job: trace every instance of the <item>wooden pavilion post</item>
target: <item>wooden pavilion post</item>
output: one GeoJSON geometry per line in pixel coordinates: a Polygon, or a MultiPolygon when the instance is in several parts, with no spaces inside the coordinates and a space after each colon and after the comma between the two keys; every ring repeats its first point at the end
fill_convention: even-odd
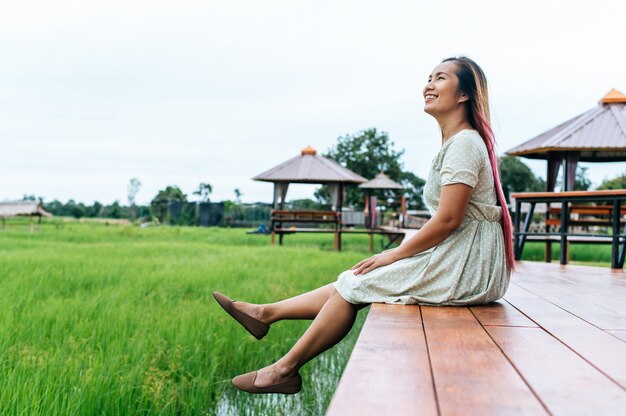
{"type": "MultiPolygon", "coordinates": [[[[565,152],[564,155],[563,183],[564,191],[575,191],[575,177],[577,165],[580,153],[578,152],[565,152]]],[[[570,242],[566,239],[561,239],[561,245],[565,245],[565,249],[561,248],[561,264],[566,264],[569,262],[570,252],[570,242]]],[[[563,202],[561,209],[562,215],[568,211],[568,202],[563,202]]],[[[561,227],[565,224],[562,218],[561,227]]]]}
{"type": "MultiPolygon", "coordinates": [[[[562,162],[562,155],[558,153],[550,153],[548,157],[546,188],[546,192],[554,192],[559,170],[562,162]]],[[[544,243],[544,262],[551,263],[552,253],[552,242],[548,241],[544,243]]],[[[546,203],[546,219],[549,218],[550,212],[550,203],[546,203]]],[[[545,225],[545,232],[550,233],[550,225],[545,225]]]]}
{"type": "Polygon", "coordinates": [[[373,253],[373,235],[370,218],[370,208],[371,192],[369,189],[365,189],[365,197],[364,220],[364,224],[365,228],[369,230],[369,242],[370,252],[373,253]]]}
{"type": "Polygon", "coordinates": [[[343,195],[343,183],[338,183],[337,190],[337,204],[336,208],[337,212],[337,221],[335,237],[335,250],[341,251],[342,245],[342,217],[343,195]]]}
{"type": "Polygon", "coordinates": [[[565,155],[564,183],[564,191],[575,191],[575,177],[577,165],[579,158],[580,152],[567,152],[565,155]]]}

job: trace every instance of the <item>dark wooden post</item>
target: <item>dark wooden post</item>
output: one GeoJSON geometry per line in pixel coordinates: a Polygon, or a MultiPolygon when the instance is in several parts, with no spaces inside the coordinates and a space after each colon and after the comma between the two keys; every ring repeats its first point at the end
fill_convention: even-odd
{"type": "Polygon", "coordinates": [[[565,200],[562,201],[561,214],[561,237],[560,264],[567,264],[568,256],[568,243],[567,239],[568,229],[569,211],[568,207],[569,201],[565,200]]]}
{"type": "Polygon", "coordinates": [[[521,201],[517,198],[515,203],[516,203],[514,223],[514,258],[519,261],[521,257],[521,252],[519,244],[519,235],[521,215],[521,201]]]}
{"type": "Polygon", "coordinates": [[[613,202],[613,209],[612,216],[613,220],[612,229],[612,240],[611,263],[611,268],[615,269],[619,267],[619,244],[620,230],[621,208],[621,201],[616,196],[613,202]]]}
{"type": "Polygon", "coordinates": [[[579,157],[579,152],[567,152],[565,158],[564,181],[564,185],[565,191],[571,191],[575,190],[575,176],[577,164],[579,157]]]}
{"type": "Polygon", "coordinates": [[[338,222],[337,226],[338,230],[337,237],[337,250],[341,252],[342,244],[342,217],[343,195],[343,183],[338,183],[337,209],[338,213],[338,219],[337,217],[338,222]]]}
{"type": "MultiPolygon", "coordinates": [[[[548,157],[546,188],[546,192],[554,192],[554,190],[558,176],[559,169],[562,163],[562,155],[559,153],[552,153],[551,151],[548,157]]],[[[552,243],[548,240],[544,245],[544,262],[551,262],[552,258],[552,243]]],[[[549,201],[546,205],[546,219],[550,218],[550,204],[549,201]]],[[[546,234],[550,232],[550,226],[546,224],[545,229],[546,234]]]]}

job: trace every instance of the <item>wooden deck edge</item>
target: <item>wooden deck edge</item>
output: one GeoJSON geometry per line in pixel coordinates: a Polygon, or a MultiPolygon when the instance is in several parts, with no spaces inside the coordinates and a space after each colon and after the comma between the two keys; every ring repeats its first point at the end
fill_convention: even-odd
{"type": "Polygon", "coordinates": [[[353,414],[363,415],[412,414],[418,409],[421,415],[437,415],[437,408],[425,337],[422,330],[422,324],[419,305],[394,305],[379,303],[373,303],[371,308],[330,404],[326,414],[331,416],[353,414]]]}

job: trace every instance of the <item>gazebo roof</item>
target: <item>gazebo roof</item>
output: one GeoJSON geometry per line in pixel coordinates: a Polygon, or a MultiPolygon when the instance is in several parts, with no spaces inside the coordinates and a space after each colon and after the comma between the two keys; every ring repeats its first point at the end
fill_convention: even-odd
{"type": "Polygon", "coordinates": [[[53,215],[43,209],[40,203],[35,201],[11,201],[9,202],[0,202],[0,217],[11,217],[25,215],[32,215],[50,217],[53,215]]]}
{"type": "Polygon", "coordinates": [[[600,100],[598,106],[579,115],[523,143],[507,151],[507,155],[538,159],[548,159],[549,153],[570,151],[579,152],[579,160],[591,162],[614,161],[626,161],[626,96],[617,90],[613,89],[600,100]]]}
{"type": "Polygon", "coordinates": [[[364,183],[368,180],[335,162],[320,155],[312,148],[309,146],[301,151],[301,154],[286,161],[254,177],[253,180],[272,182],[305,183],[364,183]]]}
{"type": "Polygon", "coordinates": [[[403,189],[403,186],[392,180],[386,175],[381,171],[375,178],[369,181],[358,186],[364,189],[403,189]]]}

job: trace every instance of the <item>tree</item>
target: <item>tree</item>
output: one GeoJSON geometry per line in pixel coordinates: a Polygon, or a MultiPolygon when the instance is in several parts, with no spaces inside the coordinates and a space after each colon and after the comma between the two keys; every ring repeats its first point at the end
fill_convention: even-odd
{"type": "Polygon", "coordinates": [[[400,182],[404,188],[404,194],[406,195],[407,205],[407,209],[423,210],[426,208],[422,198],[423,194],[422,194],[424,185],[427,182],[410,171],[403,171],[400,176],[400,182]]]}
{"type": "Polygon", "coordinates": [[[100,202],[96,201],[95,200],[93,206],[87,207],[86,209],[85,216],[88,217],[100,217],[102,214],[103,206],[100,202]]]}
{"type": "MultiPolygon", "coordinates": [[[[424,181],[412,173],[404,171],[400,159],[405,150],[396,151],[386,132],[378,132],[376,128],[370,128],[353,135],[348,135],[338,138],[337,145],[322,155],[333,160],[354,172],[368,179],[372,179],[382,171],[391,179],[406,186],[405,192],[410,207],[416,209],[423,209],[422,192],[424,181]]],[[[355,186],[346,187],[346,198],[343,205],[352,205],[359,209],[363,208],[365,191],[355,186]]],[[[314,193],[316,197],[321,203],[327,204],[331,201],[327,186],[323,186],[314,193]]],[[[371,193],[378,197],[382,204],[397,193],[392,190],[376,190],[371,193]]]]}
{"type": "Polygon", "coordinates": [[[173,185],[174,186],[167,186],[164,190],[160,190],[153,200],[152,199],[151,204],[161,203],[165,202],[174,201],[178,201],[187,202],[187,195],[183,193],[181,189],[177,186],[173,185]]]}
{"type": "Polygon", "coordinates": [[[591,181],[588,176],[587,171],[588,167],[582,167],[578,166],[576,172],[575,178],[575,182],[574,191],[584,191],[588,190],[591,186],[591,181]]]}
{"type": "Polygon", "coordinates": [[[153,200],[151,202],[151,206],[152,214],[158,218],[163,222],[168,218],[168,206],[169,202],[174,201],[185,202],[187,201],[187,197],[178,186],[172,185],[174,186],[167,186],[164,190],[160,190],[153,200]]]}
{"type": "Polygon", "coordinates": [[[545,181],[541,178],[535,176],[531,169],[518,158],[513,156],[506,156],[500,159],[499,167],[503,189],[507,202],[510,202],[509,195],[513,192],[520,192],[545,191],[545,181]]]}
{"type": "MultiPolygon", "coordinates": [[[[584,191],[588,190],[591,186],[591,181],[588,177],[587,171],[588,167],[583,167],[577,166],[575,177],[574,191],[584,191]]],[[[563,188],[563,183],[562,179],[559,179],[556,184],[559,187],[563,188]]]]}
{"type": "Polygon", "coordinates": [[[132,178],[127,186],[127,195],[130,208],[131,208],[132,216],[136,218],[135,202],[135,198],[141,187],[141,182],[136,178],[132,178]]]}
{"type": "Polygon", "coordinates": [[[71,213],[74,218],[79,219],[85,216],[85,207],[83,203],[75,204],[72,208],[71,213]]]}
{"type": "Polygon", "coordinates": [[[287,202],[287,208],[294,210],[323,210],[324,206],[317,201],[309,198],[304,198],[302,199],[295,199],[287,202]]]}
{"type": "Polygon", "coordinates": [[[616,177],[612,179],[604,179],[601,184],[597,188],[597,190],[613,190],[626,189],[626,170],[623,173],[616,177]]]}
{"type": "Polygon", "coordinates": [[[197,190],[192,193],[196,195],[200,196],[202,202],[209,202],[209,196],[212,192],[212,187],[210,184],[206,183],[200,183],[200,184],[197,190]]]}
{"type": "Polygon", "coordinates": [[[241,196],[243,195],[239,189],[237,188],[234,189],[235,197],[235,202],[237,203],[241,203],[241,196]]]}
{"type": "Polygon", "coordinates": [[[122,208],[118,200],[115,200],[111,205],[104,207],[103,212],[103,216],[107,218],[113,218],[115,219],[122,218],[122,208]]]}

